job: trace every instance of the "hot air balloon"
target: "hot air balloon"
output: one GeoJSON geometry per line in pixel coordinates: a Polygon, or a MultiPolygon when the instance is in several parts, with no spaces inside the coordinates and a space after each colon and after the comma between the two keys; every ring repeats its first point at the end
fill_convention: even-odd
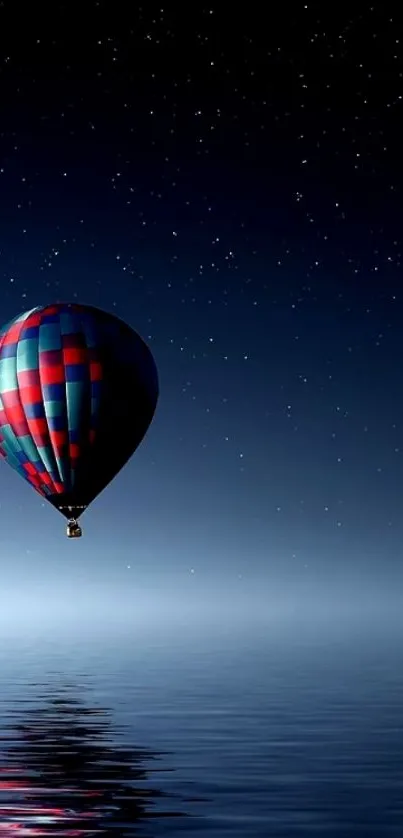
{"type": "Polygon", "coordinates": [[[138,334],[117,317],[90,306],[58,303],[35,308],[16,317],[0,331],[0,456],[68,519],[67,536],[74,538],[82,535],[78,520],[80,515],[117,474],[140,444],[153,418],[158,398],[158,374],[152,354],[138,334]]]}

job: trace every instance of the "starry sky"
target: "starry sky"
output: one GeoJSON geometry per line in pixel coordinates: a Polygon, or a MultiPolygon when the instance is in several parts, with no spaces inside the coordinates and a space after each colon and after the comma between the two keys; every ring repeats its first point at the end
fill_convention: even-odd
{"type": "Polygon", "coordinates": [[[161,391],[155,421],[137,454],[82,519],[85,537],[78,543],[65,540],[63,519],[4,464],[0,470],[3,597],[69,592],[79,597],[114,596],[116,602],[165,601],[250,601],[266,607],[269,600],[326,602],[378,596],[393,598],[402,580],[403,399],[402,394],[402,232],[403,20],[389,2],[327,8],[322,2],[279,4],[264,13],[253,6],[227,10],[223,4],[127,4],[88,0],[85,17],[59,1],[44,13],[24,10],[24,27],[15,3],[5,0],[0,6],[0,235],[1,321],[36,305],[64,299],[97,305],[127,320],[148,342],[159,368],[161,391]]]}

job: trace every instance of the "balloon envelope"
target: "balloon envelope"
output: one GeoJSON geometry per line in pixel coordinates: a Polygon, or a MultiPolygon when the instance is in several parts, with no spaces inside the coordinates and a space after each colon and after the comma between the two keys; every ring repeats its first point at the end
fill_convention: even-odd
{"type": "Polygon", "coordinates": [[[77,517],[115,476],[140,444],[152,420],[158,399],[158,375],[151,352],[137,333],[119,319],[96,308],[77,304],[55,304],[35,308],[14,319],[0,331],[0,455],[46,499],[68,518],[77,517]]]}

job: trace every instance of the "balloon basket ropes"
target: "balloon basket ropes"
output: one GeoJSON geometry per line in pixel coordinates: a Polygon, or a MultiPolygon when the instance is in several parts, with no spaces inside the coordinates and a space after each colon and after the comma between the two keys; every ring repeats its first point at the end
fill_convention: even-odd
{"type": "Polygon", "coordinates": [[[86,505],[64,506],[62,505],[58,507],[60,511],[64,514],[66,514],[65,509],[69,514],[68,521],[66,530],[66,534],[68,538],[78,538],[82,536],[82,529],[78,522],[78,518],[86,508],[86,505]]]}

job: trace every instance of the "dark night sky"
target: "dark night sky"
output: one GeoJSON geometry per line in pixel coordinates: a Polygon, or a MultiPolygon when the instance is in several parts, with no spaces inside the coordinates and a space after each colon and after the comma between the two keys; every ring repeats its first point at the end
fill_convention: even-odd
{"type": "Polygon", "coordinates": [[[0,471],[2,529],[0,543],[6,589],[67,590],[113,590],[117,596],[177,590],[181,597],[248,594],[264,603],[268,595],[332,596],[333,590],[394,592],[401,581],[403,442],[402,354],[403,24],[388,2],[328,8],[326,3],[269,4],[265,12],[243,5],[229,13],[224,5],[144,3],[144,7],[86,0],[85,11],[57,2],[30,15],[25,3],[0,3],[0,234],[1,320],[5,322],[24,309],[56,300],[78,300],[105,308],[127,320],[148,341],[160,370],[161,394],[156,418],[143,445],[126,468],[83,518],[85,538],[75,544],[65,541],[63,519],[4,464],[0,471]]]}

